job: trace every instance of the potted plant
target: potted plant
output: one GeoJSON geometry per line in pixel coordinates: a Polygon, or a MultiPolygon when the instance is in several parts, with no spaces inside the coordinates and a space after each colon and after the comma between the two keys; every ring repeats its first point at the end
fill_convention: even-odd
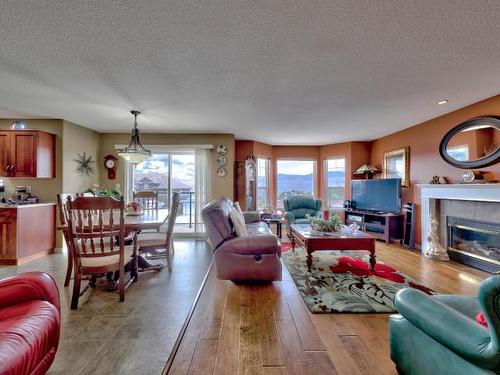
{"type": "Polygon", "coordinates": [[[318,232],[322,234],[327,233],[337,232],[341,230],[342,226],[342,222],[339,216],[335,213],[328,219],[323,219],[319,217],[315,216],[307,215],[306,216],[310,224],[313,231],[318,232]]]}

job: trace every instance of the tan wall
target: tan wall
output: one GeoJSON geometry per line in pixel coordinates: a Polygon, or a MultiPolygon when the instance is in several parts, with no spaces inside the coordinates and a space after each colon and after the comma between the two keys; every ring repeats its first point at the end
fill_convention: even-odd
{"type": "MultiPolygon", "coordinates": [[[[235,155],[235,146],[234,135],[230,134],[189,134],[141,133],[141,142],[145,145],[184,145],[209,144],[215,147],[220,144],[224,144],[228,147],[228,151],[226,155],[227,161],[227,175],[219,178],[216,174],[217,167],[215,162],[217,157],[215,150],[212,152],[210,168],[211,184],[211,199],[222,196],[233,199],[233,174],[235,155]]],[[[100,152],[99,161],[102,165],[105,155],[112,154],[118,157],[115,149],[115,145],[128,144],[130,140],[130,133],[100,133],[100,152]]],[[[123,191],[125,184],[125,171],[124,167],[125,163],[123,159],[119,158],[117,171],[115,180],[109,180],[107,176],[107,170],[101,167],[100,176],[100,185],[105,188],[109,189],[114,187],[118,183],[123,191]]]]}
{"type": "MultiPolygon", "coordinates": [[[[17,185],[27,185],[32,187],[32,192],[38,196],[41,202],[55,202],[57,193],[61,192],[62,184],[62,150],[63,128],[63,121],[58,119],[37,119],[26,121],[29,129],[45,131],[56,135],[56,178],[10,178],[4,177],[7,195],[10,196],[17,185]]],[[[10,129],[11,123],[16,119],[0,119],[0,129],[10,129]]]]}
{"type": "Polygon", "coordinates": [[[90,129],[79,126],[64,120],[63,125],[64,127],[62,145],[62,192],[67,193],[73,193],[82,192],[86,190],[94,184],[99,182],[102,163],[99,157],[99,152],[100,134],[90,129]],[[85,152],[87,156],[91,156],[96,163],[94,165],[96,171],[95,175],[87,176],[81,176],[75,172],[77,165],[74,160],[79,154],[83,154],[85,152]]]}

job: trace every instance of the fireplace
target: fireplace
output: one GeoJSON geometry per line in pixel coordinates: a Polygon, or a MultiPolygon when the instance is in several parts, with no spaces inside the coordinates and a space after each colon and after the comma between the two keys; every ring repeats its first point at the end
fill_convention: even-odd
{"type": "Polygon", "coordinates": [[[458,217],[448,216],[447,221],[448,232],[447,241],[449,255],[451,259],[491,273],[496,273],[500,272],[500,224],[458,217]]]}

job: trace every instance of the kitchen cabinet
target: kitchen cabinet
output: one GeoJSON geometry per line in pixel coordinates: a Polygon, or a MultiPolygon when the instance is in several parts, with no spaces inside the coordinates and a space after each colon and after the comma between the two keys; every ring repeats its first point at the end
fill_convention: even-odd
{"type": "Polygon", "coordinates": [[[0,176],[7,177],[20,177],[55,178],[55,135],[46,132],[30,130],[24,131],[0,131],[0,176]]]}
{"type": "Polygon", "coordinates": [[[39,203],[41,204],[13,205],[0,204],[0,265],[18,265],[54,252],[56,231],[56,208],[55,203],[39,203]]]}

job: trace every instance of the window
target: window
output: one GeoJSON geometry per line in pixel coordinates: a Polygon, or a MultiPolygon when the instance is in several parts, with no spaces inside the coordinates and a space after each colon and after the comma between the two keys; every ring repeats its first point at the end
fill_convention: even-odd
{"type": "Polygon", "coordinates": [[[342,207],[343,205],[345,194],[345,158],[326,159],[326,174],[327,200],[329,208],[335,208],[342,207]]]}
{"type": "Polygon", "coordinates": [[[283,199],[292,195],[307,195],[314,196],[315,166],[315,161],[305,160],[277,160],[277,207],[283,207],[283,199]]]}
{"type": "Polygon", "coordinates": [[[449,156],[456,160],[463,161],[468,161],[469,159],[469,149],[467,145],[458,145],[460,146],[447,147],[446,150],[449,156]]]}
{"type": "Polygon", "coordinates": [[[128,199],[132,200],[132,191],[154,191],[158,192],[158,203],[159,209],[169,209],[173,192],[180,192],[180,205],[176,223],[175,232],[189,233],[194,232],[196,202],[195,191],[195,151],[180,151],[176,152],[155,152],[149,159],[142,163],[138,164],[135,168],[129,164],[129,168],[127,186],[128,199]]]}
{"type": "Polygon", "coordinates": [[[269,195],[269,159],[257,159],[257,209],[267,208],[270,206],[268,197],[269,195]]]}

